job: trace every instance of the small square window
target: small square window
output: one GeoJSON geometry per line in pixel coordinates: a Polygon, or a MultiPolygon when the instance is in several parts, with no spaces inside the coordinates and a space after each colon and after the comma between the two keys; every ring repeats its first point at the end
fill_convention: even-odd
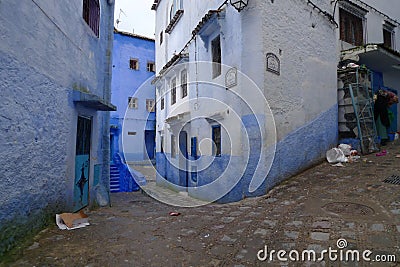
{"type": "Polygon", "coordinates": [[[147,71],[150,72],[155,72],[155,63],[153,62],[148,62],[147,65],[147,71]]]}
{"type": "Polygon", "coordinates": [[[138,99],[133,97],[128,97],[128,108],[131,109],[138,109],[138,99]]]}
{"type": "Polygon", "coordinates": [[[139,70],[139,61],[140,60],[131,58],[129,62],[130,69],[137,70],[139,70]]]}
{"type": "Polygon", "coordinates": [[[154,101],[155,103],[154,99],[146,99],[146,110],[149,112],[155,112],[155,108],[154,101]]]}

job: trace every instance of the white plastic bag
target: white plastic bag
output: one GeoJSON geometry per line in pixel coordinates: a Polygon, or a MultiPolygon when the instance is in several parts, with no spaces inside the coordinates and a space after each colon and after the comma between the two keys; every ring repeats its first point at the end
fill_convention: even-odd
{"type": "Polygon", "coordinates": [[[340,144],[338,147],[339,149],[343,151],[344,155],[347,156],[351,155],[351,151],[352,149],[351,145],[345,144],[340,144]]]}
{"type": "Polygon", "coordinates": [[[331,163],[347,162],[348,160],[345,156],[342,150],[338,148],[332,148],[326,152],[326,157],[328,162],[331,163]]]}

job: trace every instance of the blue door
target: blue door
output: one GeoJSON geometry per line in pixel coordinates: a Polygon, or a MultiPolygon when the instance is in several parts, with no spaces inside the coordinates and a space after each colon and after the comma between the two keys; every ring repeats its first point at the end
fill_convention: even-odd
{"type": "Polygon", "coordinates": [[[145,133],[145,142],[146,152],[148,159],[154,159],[155,141],[155,131],[146,130],[145,133]]]}
{"type": "Polygon", "coordinates": [[[91,119],[89,118],[78,116],[77,130],[76,147],[75,168],[74,193],[73,204],[73,208],[74,212],[79,210],[87,206],[89,201],[88,197],[89,187],[89,179],[90,157],[91,133],[91,119]]]}
{"type": "Polygon", "coordinates": [[[187,132],[185,131],[181,131],[179,135],[179,149],[180,153],[179,154],[179,185],[184,187],[188,187],[188,163],[187,138],[187,132]]]}
{"type": "MultiPolygon", "coordinates": [[[[192,137],[191,140],[191,160],[195,161],[196,160],[198,159],[197,150],[197,137],[192,137]]],[[[197,183],[197,167],[195,166],[191,166],[191,179],[196,185],[197,183]]]]}

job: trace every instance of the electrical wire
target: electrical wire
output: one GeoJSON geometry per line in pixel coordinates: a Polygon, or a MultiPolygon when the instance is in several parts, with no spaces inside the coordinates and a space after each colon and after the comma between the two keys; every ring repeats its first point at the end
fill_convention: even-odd
{"type": "Polygon", "coordinates": [[[314,8],[312,9],[319,11],[317,12],[323,15],[328,18],[329,21],[337,27],[335,28],[339,28],[339,26],[337,22],[335,20],[333,16],[326,11],[323,10],[315,4],[310,0],[307,0],[307,4],[311,5],[314,8]]]}

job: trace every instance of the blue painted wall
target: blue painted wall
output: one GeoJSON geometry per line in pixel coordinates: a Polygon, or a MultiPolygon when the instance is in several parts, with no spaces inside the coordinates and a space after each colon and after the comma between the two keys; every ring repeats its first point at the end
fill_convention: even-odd
{"type": "MultiPolygon", "coordinates": [[[[146,109],[146,99],[155,99],[155,87],[150,84],[150,80],[154,73],[147,70],[147,62],[155,62],[155,47],[154,40],[150,38],[142,36],[115,30],[114,35],[112,78],[112,103],[117,106],[117,111],[111,113],[111,125],[118,128],[118,143],[113,146],[117,148],[115,152],[121,154],[125,161],[140,161],[145,159],[145,138],[144,131],[147,130],[155,131],[155,112],[148,113],[146,109]],[[128,106],[128,97],[138,97],[138,109],[130,109],[127,114],[128,120],[124,120],[128,106]],[[139,63],[139,70],[130,69],[129,63],[131,58],[138,59],[139,63]],[[127,131],[136,132],[136,136],[128,136],[127,131]],[[146,86],[141,85],[147,81],[146,86]],[[123,142],[125,142],[125,150],[123,142]]],[[[147,145],[154,148],[155,139],[153,143],[147,145]]]]}
{"type": "Polygon", "coordinates": [[[112,39],[114,5],[110,5],[104,0],[100,1],[101,16],[100,25],[100,35],[98,39],[82,17],[82,0],[72,0],[60,5],[58,0],[13,1],[3,0],[0,4],[0,34],[2,38],[0,45],[0,131],[1,138],[0,147],[0,256],[20,241],[39,230],[48,222],[54,223],[54,213],[72,211],[75,173],[75,149],[77,122],[78,114],[92,118],[91,153],[89,175],[90,205],[94,204],[94,165],[99,173],[98,184],[107,191],[109,182],[109,113],[86,107],[73,101],[74,91],[83,91],[92,94],[106,102],[110,101],[112,39]]]}
{"type": "MultiPolygon", "coordinates": [[[[242,119],[247,131],[249,135],[250,151],[248,163],[240,180],[233,188],[230,192],[217,201],[223,203],[238,201],[246,197],[259,196],[263,195],[277,184],[303,170],[321,161],[325,156],[325,151],[336,146],[338,137],[338,126],[337,122],[338,108],[336,104],[309,123],[297,129],[278,142],[276,146],[276,152],[271,169],[266,178],[259,188],[253,192],[249,192],[249,185],[259,160],[261,151],[260,136],[256,120],[254,116],[244,116],[242,119]]],[[[215,157],[210,166],[197,174],[197,182],[190,179],[191,186],[199,186],[211,183],[211,182],[222,174],[228,165],[229,160],[233,162],[233,166],[238,165],[243,162],[243,158],[235,156],[223,155],[220,157],[215,157]]],[[[169,156],[162,153],[157,153],[157,171],[158,173],[157,182],[163,184],[161,176],[176,185],[179,183],[178,178],[178,169],[170,163],[169,156]]],[[[197,192],[189,189],[189,194],[198,198],[206,200],[210,199],[206,192],[203,196],[197,192]]],[[[205,157],[201,155],[200,160],[205,157]]],[[[218,188],[212,190],[218,191],[218,188]]]]}

